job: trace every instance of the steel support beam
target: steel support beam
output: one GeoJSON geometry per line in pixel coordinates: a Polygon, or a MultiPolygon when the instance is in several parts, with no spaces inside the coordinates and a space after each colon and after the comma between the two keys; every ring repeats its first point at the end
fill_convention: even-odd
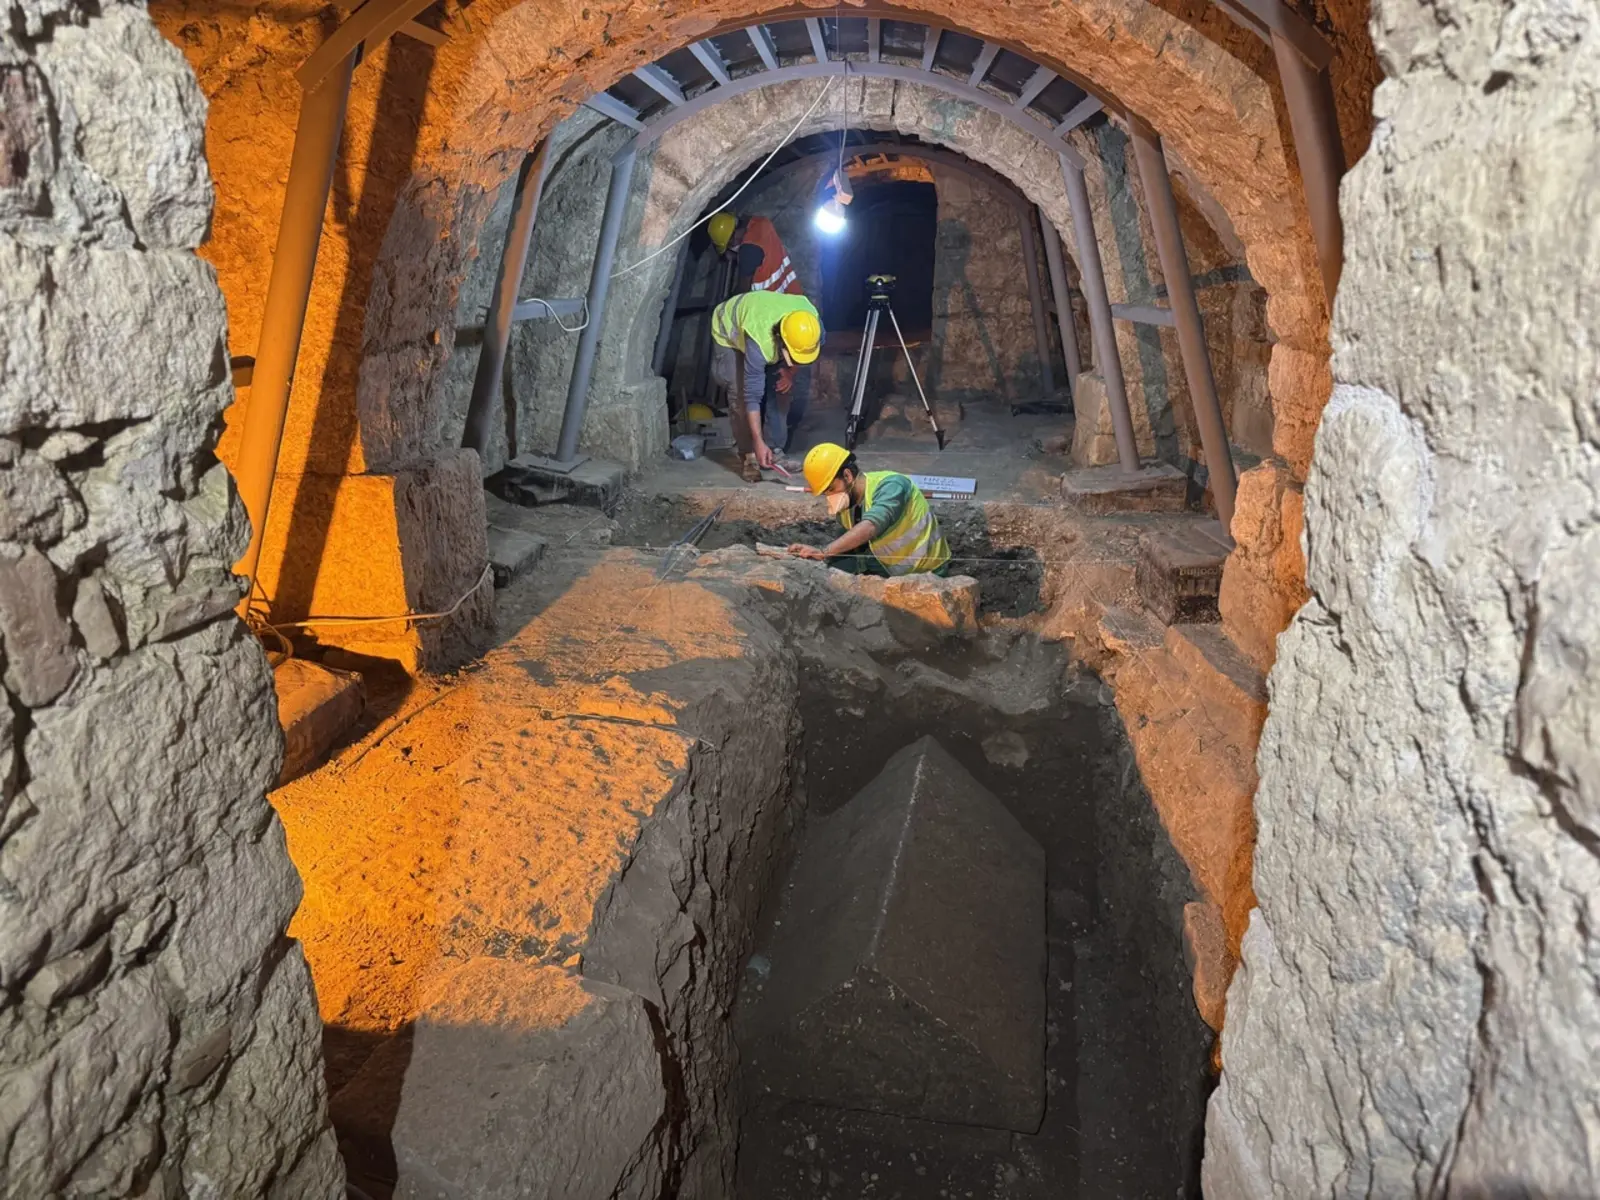
{"type": "Polygon", "coordinates": [[[710,74],[718,85],[724,85],[730,82],[731,78],[722,57],[714,44],[710,40],[691,43],[688,48],[693,55],[710,74]]]}
{"type": "Polygon", "coordinates": [[[685,103],[686,98],[681,88],[673,77],[663,68],[656,64],[652,63],[636,68],[633,72],[634,76],[675,107],[685,103]]]}
{"type": "Polygon", "coordinates": [[[1223,530],[1230,530],[1236,494],[1236,476],[1217,394],[1206,340],[1181,235],[1176,205],[1159,135],[1140,117],[1129,115],[1129,125],[1149,215],[1178,336],[1184,368],[1210,478],[1210,484],[1223,530]]]}
{"type": "Polygon", "coordinates": [[[1058,77],[1055,72],[1047,67],[1039,66],[1023,87],[1015,104],[1017,108],[1022,109],[1027,107],[1058,77]]]}
{"type": "Polygon", "coordinates": [[[1331,84],[1326,69],[1313,68],[1284,37],[1274,32],[1272,41],[1288,112],[1326,295],[1331,308],[1342,269],[1343,232],[1339,204],[1339,188],[1345,165],[1331,84]]]}
{"type": "Polygon", "coordinates": [[[829,62],[829,57],[823,36],[819,19],[814,17],[806,17],[805,22],[817,64],[823,64],[829,62]]]}
{"type": "Polygon", "coordinates": [[[1040,219],[1048,268],[1052,286],[1059,333],[1063,348],[1069,393],[1076,395],[1077,379],[1082,372],[1080,352],[1078,347],[1063,253],[1058,231],[1040,209],[1040,219]]]}
{"type": "Polygon", "coordinates": [[[1046,313],[1038,267],[1038,247],[1033,225],[1033,212],[1025,207],[1019,213],[1025,274],[1040,366],[1040,372],[1043,395],[1048,396],[1056,391],[1046,313]]]}
{"type": "Polygon", "coordinates": [[[746,32],[752,43],[766,70],[777,70],[779,65],[775,45],[767,29],[760,24],[747,27],[746,32]]]}
{"type": "Polygon", "coordinates": [[[252,596],[304,325],[356,60],[359,44],[323,78],[320,86],[302,96],[252,376],[252,385],[234,473],[237,487],[252,524],[251,541],[234,570],[250,580],[242,610],[247,612],[252,596]]]}
{"type": "Polygon", "coordinates": [[[588,296],[588,321],[581,335],[574,364],[555,456],[558,461],[569,462],[575,458],[587,405],[595,358],[603,325],[615,257],[637,156],[636,150],[631,146],[614,160],[604,207],[599,240],[592,268],[588,296]]]}
{"type": "Polygon", "coordinates": [[[924,42],[921,63],[921,71],[931,74],[943,33],[941,28],[930,26],[924,26],[924,42]]]}
{"type": "Polygon", "coordinates": [[[1082,170],[1062,155],[1061,166],[1072,215],[1081,283],[1088,309],[1096,368],[1102,380],[1111,414],[1119,461],[1125,472],[1139,469],[1139,457],[1112,320],[1111,312],[1086,184],[1082,170]]]}
{"type": "Polygon", "coordinates": [[[673,330],[687,265],[689,241],[686,237],[681,243],[669,292],[663,308],[661,323],[652,356],[652,373],[658,376],[662,373],[673,330]]]}
{"type": "Polygon", "coordinates": [[[882,55],[881,22],[880,18],[872,17],[867,20],[868,61],[872,63],[880,63],[882,55]]]}
{"type": "Polygon", "coordinates": [[[968,81],[974,87],[983,82],[1002,47],[995,43],[985,41],[975,62],[968,81]]]}
{"type": "Polygon", "coordinates": [[[484,333],[461,442],[463,448],[476,450],[481,457],[487,449],[495,403],[499,395],[517,295],[526,264],[530,242],[546,172],[549,142],[546,138],[535,153],[524,158],[517,177],[511,215],[484,326],[484,333]]]}
{"type": "Polygon", "coordinates": [[[1113,304],[1111,308],[1113,318],[1133,323],[1176,328],[1176,321],[1171,309],[1153,305],[1113,304]]]}
{"type": "Polygon", "coordinates": [[[820,79],[835,75],[888,78],[926,85],[975,104],[1002,117],[1082,169],[1084,158],[1046,123],[1031,113],[1016,109],[1009,100],[939,72],[927,73],[916,67],[889,62],[872,63],[833,61],[797,64],[770,72],[757,72],[734,79],[729,85],[704,91],[683,104],[652,117],[637,141],[641,149],[658,139],[667,130],[718,103],[748,91],[798,79],[820,79]]]}
{"type": "Polygon", "coordinates": [[[602,91],[594,94],[584,101],[584,105],[605,116],[636,131],[642,131],[645,127],[635,110],[606,92],[602,91]]]}
{"type": "Polygon", "coordinates": [[[1062,137],[1072,130],[1085,122],[1102,109],[1102,103],[1097,97],[1089,96],[1069,110],[1055,128],[1056,135],[1062,137]]]}
{"type": "MultiPolygon", "coordinates": [[[[887,142],[872,142],[845,146],[845,158],[847,162],[854,158],[878,155],[893,155],[904,158],[913,158],[945,166],[980,180],[993,189],[1005,203],[1020,210],[1030,208],[1029,203],[1013,182],[990,168],[954,152],[933,146],[887,142]]],[[[805,154],[770,169],[762,175],[764,181],[775,180],[819,160],[837,161],[838,147],[805,154]]]]}

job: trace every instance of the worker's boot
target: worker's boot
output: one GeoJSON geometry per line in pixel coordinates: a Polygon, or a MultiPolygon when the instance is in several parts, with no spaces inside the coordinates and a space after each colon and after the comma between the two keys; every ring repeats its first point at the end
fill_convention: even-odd
{"type": "Polygon", "coordinates": [[[758,458],[754,453],[743,454],[741,474],[744,481],[751,483],[760,483],[763,478],[758,458]]]}

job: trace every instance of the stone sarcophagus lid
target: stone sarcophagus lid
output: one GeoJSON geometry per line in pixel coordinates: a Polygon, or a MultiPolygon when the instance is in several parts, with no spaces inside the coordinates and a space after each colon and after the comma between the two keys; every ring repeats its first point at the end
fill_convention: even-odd
{"type": "Polygon", "coordinates": [[[926,1120],[1034,1132],[1044,1109],[1046,892],[1044,852],[1006,808],[930,737],[897,753],[881,773],[837,813],[812,821],[797,858],[768,954],[771,976],[739,1020],[748,1087],[763,1093],[926,1120]]]}

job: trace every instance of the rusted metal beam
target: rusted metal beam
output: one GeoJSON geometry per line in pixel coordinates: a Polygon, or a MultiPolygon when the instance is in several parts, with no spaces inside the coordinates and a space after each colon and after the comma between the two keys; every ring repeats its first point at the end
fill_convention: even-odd
{"type": "Polygon", "coordinates": [[[1213,375],[1207,343],[1183,243],[1175,201],[1159,135],[1143,118],[1129,117],[1129,126],[1148,211],[1175,323],[1184,369],[1208,470],[1211,491],[1223,529],[1230,530],[1238,484],[1213,375]]]}
{"type": "Polygon", "coordinates": [[[1339,190],[1345,164],[1331,83],[1326,69],[1315,69],[1281,36],[1274,32],[1272,40],[1290,122],[1326,295],[1331,307],[1342,269],[1343,232],[1339,203],[1339,190]]]}
{"type": "Polygon", "coordinates": [[[246,412],[235,471],[236,486],[252,522],[251,541],[235,569],[251,582],[242,607],[247,612],[252,596],[313,278],[359,44],[302,96],[252,376],[252,393],[246,412]]]}
{"type": "Polygon", "coordinates": [[[461,447],[476,450],[482,457],[488,446],[492,417],[500,391],[518,291],[525,266],[547,168],[549,140],[544,139],[535,153],[523,159],[515,186],[512,211],[484,326],[484,334],[462,437],[461,447]]]}
{"type": "Polygon", "coordinates": [[[1092,212],[1082,169],[1062,155],[1061,167],[1072,214],[1081,284],[1088,308],[1096,369],[1102,380],[1111,414],[1119,461],[1125,472],[1137,471],[1140,462],[1116,340],[1100,254],[1093,225],[1092,212]]]}

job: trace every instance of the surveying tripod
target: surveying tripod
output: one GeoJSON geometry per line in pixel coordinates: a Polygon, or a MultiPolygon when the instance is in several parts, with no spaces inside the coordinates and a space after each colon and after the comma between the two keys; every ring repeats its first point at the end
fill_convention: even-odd
{"type": "Polygon", "coordinates": [[[852,393],[853,398],[845,434],[845,447],[854,450],[860,429],[863,405],[880,315],[887,313],[906,359],[910,373],[941,450],[945,448],[945,433],[939,426],[934,412],[924,391],[890,301],[896,276],[884,274],[867,276],[868,308],[852,393]]]}

